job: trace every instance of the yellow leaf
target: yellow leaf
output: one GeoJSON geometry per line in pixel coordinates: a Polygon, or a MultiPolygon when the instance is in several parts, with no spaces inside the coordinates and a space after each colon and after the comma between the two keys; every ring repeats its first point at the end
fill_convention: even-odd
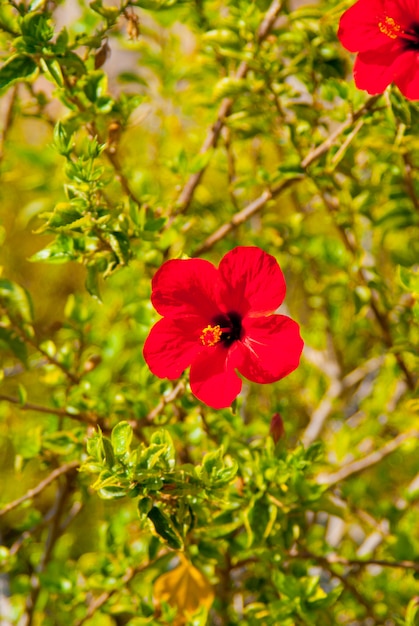
{"type": "Polygon", "coordinates": [[[154,594],[155,600],[159,603],[163,601],[167,602],[171,606],[177,608],[179,616],[185,616],[194,614],[197,610],[203,607],[209,610],[214,599],[214,593],[212,588],[205,576],[181,554],[179,566],[172,570],[158,577],[154,584],[154,594]]]}

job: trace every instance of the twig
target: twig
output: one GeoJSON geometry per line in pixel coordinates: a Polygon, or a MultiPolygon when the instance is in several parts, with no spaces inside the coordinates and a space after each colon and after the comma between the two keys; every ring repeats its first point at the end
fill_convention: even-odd
{"type": "MultiPolygon", "coordinates": [[[[199,152],[201,155],[206,153],[212,148],[216,147],[226,118],[230,113],[234,102],[233,98],[224,98],[221,103],[217,113],[217,117],[215,123],[211,126],[199,152]]],[[[207,163],[197,172],[190,176],[178,197],[176,204],[175,215],[186,212],[192,200],[195,189],[199,184],[207,168],[207,163]]],[[[271,30],[282,6],[282,0],[273,0],[259,28],[257,36],[257,43],[260,44],[267,36],[271,30]]],[[[242,61],[234,75],[237,80],[245,77],[249,69],[248,62],[242,61]]]]}
{"type": "MultiPolygon", "coordinates": [[[[125,193],[137,206],[141,206],[141,202],[132,189],[123,171],[115,145],[110,146],[108,142],[106,142],[106,146],[104,151],[108,159],[115,171],[116,177],[125,193]]],[[[95,124],[93,122],[90,126],[91,135],[98,137],[99,142],[104,143],[95,124]]]]}
{"type": "Polygon", "coordinates": [[[51,522],[48,529],[48,535],[45,544],[45,548],[38,564],[31,577],[31,591],[26,600],[26,611],[20,623],[24,626],[32,626],[35,618],[35,610],[41,589],[41,583],[40,576],[44,571],[51,557],[56,542],[61,534],[60,523],[61,518],[64,512],[65,506],[71,491],[71,482],[67,472],[65,483],[58,488],[54,505],[51,512],[51,522]]]}
{"type": "Polygon", "coordinates": [[[390,561],[383,559],[370,558],[366,559],[347,559],[336,554],[332,554],[319,556],[314,554],[308,550],[304,550],[300,552],[291,551],[290,554],[293,558],[304,559],[310,559],[326,561],[330,564],[339,564],[347,566],[353,566],[366,567],[370,565],[376,565],[390,568],[411,569],[415,571],[419,571],[419,562],[408,560],[390,561]]]}
{"type": "MultiPolygon", "coordinates": [[[[84,616],[81,619],[74,622],[73,626],[81,626],[89,619],[93,616],[98,609],[106,603],[109,599],[118,589],[112,589],[112,590],[104,592],[92,601],[89,605],[84,616]]],[[[138,571],[142,571],[139,569],[129,568],[121,579],[121,587],[129,583],[138,571]]]]}
{"type": "Polygon", "coordinates": [[[379,449],[364,457],[341,467],[337,472],[330,474],[320,474],[317,478],[317,483],[329,486],[334,485],[347,478],[365,470],[376,464],[396,450],[408,440],[419,438],[419,431],[414,429],[399,435],[379,449]]]}
{"type": "Polygon", "coordinates": [[[370,97],[356,112],[350,114],[345,121],[330,134],[325,141],[314,149],[302,160],[301,165],[303,169],[307,168],[315,161],[332,147],[339,136],[362,116],[365,112],[369,111],[380,97],[380,95],[370,97]]]}
{"type": "Polygon", "coordinates": [[[357,134],[361,129],[365,122],[365,120],[361,118],[357,122],[355,126],[351,132],[347,136],[345,140],[334,155],[333,154],[332,163],[333,167],[337,167],[336,166],[344,155],[346,150],[357,134]]]}
{"type": "MultiPolygon", "coordinates": [[[[233,215],[231,220],[221,226],[211,235],[193,252],[192,256],[198,256],[212,248],[217,242],[223,238],[235,228],[243,223],[256,213],[262,209],[268,201],[277,196],[290,187],[295,183],[299,182],[305,178],[304,173],[283,181],[270,189],[266,189],[261,195],[239,212],[233,215]]],[[[371,109],[380,96],[373,96],[366,101],[356,112],[352,114],[338,127],[329,136],[325,141],[310,152],[301,162],[301,167],[304,171],[315,161],[330,149],[341,134],[355,122],[367,111],[371,109]]]]}
{"type": "MultiPolygon", "coordinates": [[[[93,616],[96,611],[108,601],[110,597],[120,590],[119,587],[118,589],[114,589],[104,592],[99,596],[91,601],[83,617],[75,622],[74,622],[73,626],[82,626],[89,618],[93,616]]],[[[144,565],[135,568],[129,567],[121,580],[121,588],[128,584],[134,577],[134,576],[150,567],[159,559],[167,553],[161,551],[154,560],[151,561],[144,565]]]]}
{"type": "Polygon", "coordinates": [[[28,402],[22,403],[18,398],[11,396],[0,394],[0,401],[4,401],[12,404],[19,405],[19,409],[25,411],[29,410],[41,413],[58,415],[60,417],[67,417],[75,420],[93,425],[97,425],[100,420],[96,417],[92,417],[86,414],[80,413],[73,413],[66,410],[37,404],[28,402]]]}
{"type": "Polygon", "coordinates": [[[384,357],[380,356],[371,359],[345,376],[342,380],[336,377],[332,378],[330,385],[325,395],[317,408],[312,415],[309,423],[302,436],[302,441],[306,447],[318,438],[322,430],[324,424],[333,407],[333,401],[340,396],[343,391],[355,385],[364,379],[365,377],[378,369],[384,361],[384,357]]]}
{"type": "Polygon", "coordinates": [[[295,183],[304,179],[304,175],[299,175],[283,181],[271,189],[267,189],[256,199],[239,212],[234,214],[230,222],[224,224],[220,227],[211,235],[193,252],[191,256],[198,256],[212,248],[215,244],[235,228],[245,222],[252,216],[260,211],[268,201],[278,196],[285,191],[295,183]]]}
{"type": "Polygon", "coordinates": [[[291,550],[288,555],[291,558],[302,560],[310,559],[316,561],[324,569],[329,572],[331,576],[340,580],[348,592],[355,597],[359,604],[363,606],[367,612],[368,616],[375,620],[377,619],[373,608],[358,590],[351,580],[348,579],[348,575],[342,574],[336,571],[333,567],[334,562],[329,560],[328,556],[316,555],[307,550],[299,552],[291,550]]]}
{"type": "MultiPolygon", "coordinates": [[[[101,135],[94,121],[85,126],[92,137],[97,137],[99,143],[105,144],[105,153],[108,159],[115,171],[116,177],[125,193],[133,202],[141,207],[141,203],[131,188],[127,178],[123,172],[116,149],[115,141],[111,146],[109,141],[105,141],[101,135]]],[[[67,96],[72,103],[76,106],[81,113],[85,113],[86,108],[77,96],[72,95],[72,88],[65,73],[63,76],[65,84],[67,88],[67,96]]]]}
{"type": "Polygon", "coordinates": [[[0,311],[4,311],[7,316],[14,331],[22,341],[22,342],[31,346],[45,358],[47,362],[59,368],[68,378],[73,384],[77,385],[81,381],[78,377],[67,369],[64,365],[57,360],[41,347],[37,343],[32,337],[27,334],[19,324],[17,320],[11,317],[6,307],[2,303],[0,306],[0,311]]]}
{"type": "Polygon", "coordinates": [[[15,85],[12,89],[9,96],[8,95],[7,109],[3,117],[4,121],[3,126],[0,133],[0,162],[4,156],[4,145],[6,141],[7,137],[12,125],[14,116],[14,106],[16,101],[18,89],[18,85],[15,85]]]}
{"type": "Polygon", "coordinates": [[[144,438],[140,428],[148,423],[152,423],[157,416],[162,412],[165,407],[176,399],[185,389],[185,385],[183,381],[180,381],[170,392],[165,395],[163,395],[160,401],[147,415],[147,416],[139,421],[137,420],[129,420],[129,424],[130,424],[135,434],[142,439],[144,438]]]}
{"type": "Polygon", "coordinates": [[[19,498],[7,504],[4,508],[0,510],[0,517],[11,511],[26,501],[32,499],[38,495],[48,487],[53,482],[63,475],[67,474],[72,471],[81,464],[77,461],[73,461],[52,471],[50,475],[39,483],[35,488],[31,489],[25,494],[19,498]]]}

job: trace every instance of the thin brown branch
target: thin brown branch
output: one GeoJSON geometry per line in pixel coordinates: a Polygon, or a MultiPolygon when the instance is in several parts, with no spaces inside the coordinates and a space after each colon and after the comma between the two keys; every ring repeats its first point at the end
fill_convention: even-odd
{"type": "Polygon", "coordinates": [[[414,429],[399,435],[384,445],[383,447],[360,459],[343,466],[337,472],[330,474],[320,474],[317,478],[318,483],[329,486],[329,487],[336,484],[377,464],[400,447],[407,441],[411,439],[419,439],[419,431],[414,429]]]}
{"type": "Polygon", "coordinates": [[[11,90],[7,97],[8,97],[7,106],[6,110],[3,114],[3,126],[0,132],[0,162],[4,156],[4,147],[7,137],[12,125],[14,116],[14,108],[17,96],[18,90],[18,85],[15,85],[11,90]]]}
{"type": "MultiPolygon", "coordinates": [[[[105,153],[108,159],[115,171],[116,177],[125,193],[133,202],[139,206],[142,204],[136,196],[131,187],[125,175],[117,153],[117,142],[109,140],[105,140],[100,133],[94,121],[85,126],[92,137],[96,137],[99,143],[105,144],[105,153]]],[[[81,113],[85,113],[86,109],[84,105],[76,95],[70,95],[72,92],[72,88],[66,75],[63,76],[68,91],[67,96],[72,103],[76,106],[81,113]]],[[[114,134],[118,136],[118,131],[114,134]]]]}
{"type": "Polygon", "coordinates": [[[43,356],[47,362],[59,368],[73,384],[77,384],[81,381],[77,376],[68,370],[65,366],[39,346],[35,339],[26,332],[25,331],[17,320],[11,317],[6,307],[2,305],[0,311],[4,311],[7,316],[14,331],[22,341],[24,343],[30,346],[43,356]]]}
{"type": "Polygon", "coordinates": [[[235,228],[244,223],[251,217],[260,211],[264,207],[267,202],[280,195],[295,183],[303,180],[304,175],[299,175],[283,181],[270,189],[266,189],[261,195],[239,212],[234,214],[230,222],[225,223],[220,227],[211,235],[193,252],[191,256],[198,256],[211,249],[216,243],[222,239],[235,228]]]}
{"type": "Polygon", "coordinates": [[[301,162],[301,166],[304,170],[308,167],[321,156],[327,152],[335,143],[338,138],[339,137],[366,112],[372,109],[374,105],[381,95],[377,95],[370,98],[355,112],[350,114],[344,122],[340,125],[326,138],[324,142],[311,151],[301,162]]]}
{"type": "Polygon", "coordinates": [[[152,422],[162,411],[166,405],[174,401],[180,394],[184,392],[185,388],[185,385],[183,381],[180,381],[173,389],[171,392],[162,397],[161,401],[159,403],[146,417],[148,422],[152,422]]]}
{"type": "Polygon", "coordinates": [[[93,425],[97,425],[100,420],[93,416],[81,413],[74,413],[70,412],[65,409],[50,407],[29,402],[22,404],[19,398],[2,394],[0,394],[0,401],[4,401],[13,404],[18,405],[20,410],[27,411],[33,411],[41,413],[56,415],[60,417],[67,417],[77,421],[93,425]]]}
{"type": "Polygon", "coordinates": [[[342,379],[336,377],[331,380],[328,390],[312,415],[309,423],[302,436],[302,441],[306,447],[318,438],[322,430],[323,426],[333,407],[333,401],[337,398],[347,389],[361,382],[365,377],[378,369],[383,362],[383,357],[374,357],[351,372],[342,379]]]}
{"type": "MultiPolygon", "coordinates": [[[[74,622],[74,626],[81,626],[89,619],[94,615],[96,611],[102,607],[117,590],[115,589],[108,591],[104,592],[92,601],[89,605],[84,616],[81,619],[74,622]]],[[[129,568],[124,575],[121,580],[122,585],[124,586],[128,584],[139,570],[133,568],[129,568]]]]}
{"type": "MultiPolygon", "coordinates": [[[[197,256],[209,250],[218,242],[238,226],[242,224],[264,207],[268,201],[277,196],[296,183],[304,179],[304,173],[283,181],[270,189],[264,190],[262,194],[239,212],[233,215],[230,221],[222,225],[199,246],[191,256],[197,256]]],[[[348,118],[330,134],[324,142],[312,150],[301,162],[301,167],[304,171],[315,161],[328,151],[335,143],[338,138],[367,111],[371,109],[376,102],[379,96],[373,96],[366,101],[356,112],[348,116],[348,118]]]]}
{"type": "Polygon", "coordinates": [[[411,560],[389,561],[381,559],[376,559],[372,558],[366,559],[346,559],[341,557],[337,556],[330,556],[328,560],[332,563],[336,562],[337,563],[352,566],[366,567],[370,565],[377,565],[383,567],[389,568],[413,570],[419,573],[419,563],[411,560]]]}
{"type": "MultiPolygon", "coordinates": [[[[81,626],[90,618],[94,615],[96,611],[106,603],[119,589],[112,589],[104,592],[98,597],[93,599],[88,606],[86,611],[82,618],[74,622],[73,626],[81,626]]],[[[165,555],[165,551],[161,551],[154,560],[147,563],[141,566],[133,568],[132,567],[128,568],[121,580],[121,588],[123,588],[138,574],[152,566],[160,558],[165,555]]]]}
{"type": "Polygon", "coordinates": [[[371,606],[367,599],[360,593],[354,583],[349,578],[347,574],[343,574],[335,570],[333,567],[334,562],[329,560],[328,556],[316,555],[307,550],[302,551],[298,551],[291,550],[289,553],[289,557],[300,560],[305,560],[310,559],[315,561],[333,577],[339,579],[347,591],[357,600],[359,604],[363,606],[367,613],[367,615],[375,621],[376,617],[373,606],[371,606]]]}
{"type": "Polygon", "coordinates": [[[162,412],[166,406],[172,402],[185,391],[185,383],[181,380],[170,392],[163,396],[157,405],[148,413],[146,417],[140,420],[128,420],[134,432],[140,439],[144,439],[144,438],[141,428],[145,425],[152,423],[162,412]]]}
{"type": "MultiPolygon", "coordinates": [[[[69,472],[65,475],[65,482],[60,485],[57,491],[54,505],[51,511],[51,518],[48,528],[48,532],[43,553],[31,577],[31,590],[26,599],[26,609],[21,622],[23,626],[30,626],[34,623],[36,606],[41,590],[41,581],[40,576],[45,570],[49,562],[54,549],[55,544],[61,533],[60,525],[62,516],[72,489],[72,485],[69,472]]],[[[74,466],[71,470],[75,470],[74,466]]]]}
{"type": "Polygon", "coordinates": [[[11,511],[26,501],[34,498],[44,491],[47,487],[61,476],[67,474],[77,468],[81,464],[77,461],[73,461],[52,471],[47,478],[42,481],[35,487],[31,489],[25,494],[19,498],[9,503],[0,510],[0,517],[11,511]]]}
{"type": "MultiPolygon", "coordinates": [[[[142,203],[133,191],[127,178],[124,173],[115,144],[111,145],[106,141],[106,146],[104,151],[116,174],[116,178],[120,184],[124,192],[137,206],[141,206],[142,203]]],[[[105,143],[94,123],[90,124],[90,131],[92,135],[97,137],[100,143],[105,143]]]]}
{"type": "MultiPolygon", "coordinates": [[[[209,130],[199,152],[201,155],[206,153],[217,145],[225,120],[230,114],[234,102],[233,98],[224,98],[221,103],[218,110],[216,120],[209,130]]],[[[177,214],[186,212],[192,200],[196,188],[199,184],[208,166],[204,165],[200,170],[190,176],[178,197],[174,214],[177,214]]],[[[259,44],[267,37],[273,26],[282,7],[282,0],[273,0],[258,30],[257,37],[257,43],[259,44]]],[[[234,75],[237,80],[245,77],[249,69],[248,62],[242,61],[234,75]]]]}
{"type": "Polygon", "coordinates": [[[412,570],[419,571],[419,562],[408,560],[388,561],[390,560],[372,558],[362,559],[347,559],[336,554],[332,554],[320,556],[314,554],[310,551],[304,550],[297,552],[292,551],[290,554],[293,558],[304,559],[310,559],[326,561],[330,564],[341,564],[349,567],[352,566],[366,567],[372,565],[377,565],[382,567],[412,570]]]}
{"type": "Polygon", "coordinates": [[[332,162],[333,167],[336,167],[337,165],[343,157],[346,151],[350,144],[361,129],[365,123],[365,119],[360,118],[353,129],[347,136],[345,140],[341,145],[335,154],[333,155],[332,162]]]}

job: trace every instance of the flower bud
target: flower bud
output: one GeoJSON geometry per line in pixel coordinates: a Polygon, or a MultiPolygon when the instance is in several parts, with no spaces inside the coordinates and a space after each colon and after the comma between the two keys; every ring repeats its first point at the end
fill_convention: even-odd
{"type": "Polygon", "coordinates": [[[285,430],[283,420],[279,413],[275,413],[271,419],[270,430],[270,434],[274,440],[275,444],[285,435],[285,430]]]}

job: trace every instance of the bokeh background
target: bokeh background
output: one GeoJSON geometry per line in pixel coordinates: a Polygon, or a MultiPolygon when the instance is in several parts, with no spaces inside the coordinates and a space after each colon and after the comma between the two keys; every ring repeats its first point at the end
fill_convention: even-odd
{"type": "Polygon", "coordinates": [[[419,107],[391,87],[378,97],[356,90],[352,78],[353,57],[342,48],[336,36],[340,16],[350,3],[229,0],[151,0],[115,3],[34,0],[0,5],[0,174],[0,564],[0,623],[7,625],[139,626],[144,624],[277,625],[415,625],[418,603],[418,342],[419,107]],[[299,370],[278,383],[263,386],[245,382],[234,410],[215,411],[201,404],[190,394],[187,372],[176,382],[153,378],[141,354],[144,341],[157,316],[150,303],[151,277],[167,258],[199,256],[216,263],[235,245],[256,245],[277,257],[287,279],[287,297],[281,311],[299,322],[306,345],[299,370]],[[276,445],[269,431],[273,415],[281,414],[285,432],[276,445]]]}

